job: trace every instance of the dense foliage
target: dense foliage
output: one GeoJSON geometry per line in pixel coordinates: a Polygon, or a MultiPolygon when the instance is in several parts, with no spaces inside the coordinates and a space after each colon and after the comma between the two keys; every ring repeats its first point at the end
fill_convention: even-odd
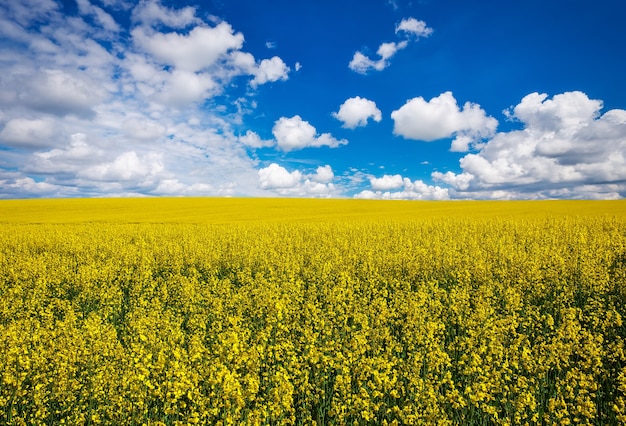
{"type": "Polygon", "coordinates": [[[196,205],[179,221],[169,201],[133,204],[129,212],[118,209],[120,201],[102,201],[80,211],[64,209],[62,204],[6,204],[0,223],[0,424],[30,424],[168,424],[626,424],[626,214],[625,203],[550,204],[460,203],[445,204],[341,201],[291,201],[271,211],[271,201],[177,201],[196,205]],[[244,212],[223,206],[229,202],[246,208],[244,212]]]}

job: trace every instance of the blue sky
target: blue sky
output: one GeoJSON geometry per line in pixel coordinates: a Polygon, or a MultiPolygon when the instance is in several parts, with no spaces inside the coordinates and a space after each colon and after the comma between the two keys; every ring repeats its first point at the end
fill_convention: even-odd
{"type": "Polygon", "coordinates": [[[625,8],[619,0],[489,1],[430,0],[292,1],[211,0],[207,1],[125,0],[0,0],[0,198],[128,196],[242,196],[343,197],[397,199],[472,199],[619,198],[626,196],[626,43],[625,8]]]}

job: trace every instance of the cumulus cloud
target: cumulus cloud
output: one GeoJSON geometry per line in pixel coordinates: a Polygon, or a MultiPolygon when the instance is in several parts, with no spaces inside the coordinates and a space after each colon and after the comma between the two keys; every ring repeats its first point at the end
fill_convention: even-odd
{"type": "Polygon", "coordinates": [[[216,25],[200,24],[185,32],[175,31],[164,33],[150,27],[142,26],[137,27],[131,32],[137,53],[127,55],[125,65],[132,76],[136,88],[149,99],[165,104],[173,104],[180,105],[202,101],[221,93],[226,85],[235,78],[241,76],[250,76],[250,86],[255,87],[270,82],[288,79],[289,68],[279,56],[257,61],[251,53],[242,51],[244,37],[242,33],[234,31],[231,25],[226,22],[221,22],[216,25]]]}
{"type": "MultiPolygon", "coordinates": [[[[360,74],[367,74],[370,70],[382,71],[390,65],[390,59],[399,51],[407,47],[409,43],[409,38],[398,42],[387,42],[381,43],[376,53],[380,57],[377,59],[372,59],[360,51],[355,52],[352,59],[348,65],[350,69],[360,74]]],[[[409,35],[411,40],[416,40],[420,38],[429,36],[433,30],[425,25],[425,21],[419,21],[414,18],[406,18],[401,21],[396,28],[396,34],[405,34],[409,35]]]]}
{"type": "Polygon", "coordinates": [[[150,31],[143,27],[137,27],[132,32],[134,42],[162,64],[174,66],[180,70],[195,72],[206,68],[214,64],[222,56],[232,50],[237,50],[241,48],[244,40],[243,34],[234,32],[233,27],[224,21],[214,27],[196,26],[187,34],[181,34],[176,32],[164,33],[150,31]]]}
{"type": "Polygon", "coordinates": [[[362,74],[366,74],[369,70],[374,69],[380,71],[384,69],[388,65],[384,60],[375,61],[371,59],[359,51],[354,53],[352,60],[351,60],[348,65],[350,69],[358,73],[362,74]]]}
{"type": "Polygon", "coordinates": [[[274,162],[267,167],[259,169],[258,173],[259,179],[259,186],[263,189],[269,190],[279,195],[298,196],[328,197],[336,194],[337,190],[332,182],[334,175],[332,169],[329,165],[317,167],[315,173],[307,174],[297,170],[291,172],[274,162]]]}
{"type": "Polygon", "coordinates": [[[456,190],[468,197],[495,198],[615,198],[626,196],[626,110],[611,110],[601,115],[602,101],[590,99],[584,92],[566,92],[549,99],[547,94],[532,93],[524,97],[519,104],[506,111],[507,117],[523,124],[523,129],[498,133],[483,146],[479,152],[468,154],[460,160],[461,173],[433,173],[433,179],[449,184],[456,190]]]}
{"type": "Polygon", "coordinates": [[[332,114],[334,117],[343,122],[343,127],[353,129],[357,127],[361,127],[366,125],[369,118],[372,118],[375,122],[380,122],[382,118],[382,114],[373,101],[358,96],[348,99],[341,105],[339,111],[332,114]]]}
{"type": "Polygon", "coordinates": [[[269,82],[274,82],[280,80],[287,80],[290,69],[279,56],[275,56],[270,59],[265,59],[261,61],[257,69],[254,73],[255,76],[251,83],[253,87],[262,84],[269,82]]]}
{"type": "Polygon", "coordinates": [[[184,105],[189,103],[198,102],[211,97],[221,91],[221,85],[208,73],[196,73],[184,70],[175,69],[170,73],[166,74],[166,77],[163,81],[163,86],[159,88],[161,90],[151,98],[167,105],[184,105]]]}
{"type": "Polygon", "coordinates": [[[450,171],[443,173],[436,171],[431,174],[431,176],[435,182],[443,182],[457,189],[462,190],[467,190],[471,181],[474,179],[474,176],[468,173],[464,173],[456,174],[450,171]]]}
{"type": "Polygon", "coordinates": [[[370,182],[372,189],[377,190],[386,190],[395,189],[399,188],[403,186],[403,179],[401,175],[398,174],[394,175],[385,175],[379,178],[374,177],[370,178],[370,182]]]}
{"type": "Polygon", "coordinates": [[[246,146],[252,148],[256,148],[271,147],[276,143],[272,140],[264,140],[255,132],[248,130],[245,134],[238,137],[239,141],[246,146]]]}
{"type": "Polygon", "coordinates": [[[0,143],[10,146],[29,148],[39,148],[56,144],[55,136],[57,132],[57,125],[53,120],[45,118],[39,119],[28,119],[16,118],[8,121],[0,133],[0,143]]]}
{"type": "Polygon", "coordinates": [[[0,169],[0,198],[22,198],[26,193],[30,197],[54,197],[75,195],[78,191],[74,188],[67,188],[60,185],[56,185],[43,181],[37,181],[30,177],[24,177],[13,173],[5,174],[0,169]]]}
{"type": "Polygon", "coordinates": [[[357,50],[349,64],[349,68],[358,73],[362,74],[366,74],[371,70],[382,71],[390,65],[390,60],[398,51],[407,47],[409,43],[406,41],[402,41],[398,43],[393,42],[383,43],[380,45],[376,53],[381,58],[374,60],[372,59],[357,50]]]}
{"type": "Polygon", "coordinates": [[[327,183],[331,182],[334,178],[334,173],[332,169],[328,164],[324,166],[319,166],[316,170],[315,174],[311,175],[311,179],[316,182],[323,183],[327,183]]]}
{"type": "Polygon", "coordinates": [[[126,58],[125,64],[130,82],[125,89],[137,97],[142,98],[150,102],[161,104],[166,108],[171,106],[182,107],[210,98],[219,93],[222,88],[222,84],[214,79],[213,74],[206,72],[193,72],[179,69],[163,70],[144,56],[131,54],[126,58]]]}
{"type": "Polygon", "coordinates": [[[398,175],[385,175],[379,178],[374,177],[370,177],[371,190],[367,189],[358,193],[353,197],[363,199],[404,199],[427,200],[442,200],[450,198],[448,188],[444,188],[427,184],[421,180],[412,181],[408,178],[402,176],[398,175]]]}
{"type": "Polygon", "coordinates": [[[111,162],[99,164],[81,171],[78,176],[98,181],[111,181],[115,182],[122,181],[141,181],[151,176],[158,176],[164,169],[162,154],[153,152],[141,157],[134,151],[128,151],[121,154],[111,162]]]}
{"type": "Polygon", "coordinates": [[[291,188],[300,183],[302,179],[302,175],[299,171],[289,172],[283,167],[275,163],[271,163],[268,167],[259,170],[259,181],[262,188],[267,189],[291,188]]]}
{"type": "Polygon", "coordinates": [[[416,37],[427,37],[432,34],[433,30],[432,28],[428,27],[425,21],[419,20],[411,17],[402,20],[396,27],[396,33],[403,32],[408,33],[416,37]]]}
{"type": "Polygon", "coordinates": [[[311,147],[319,147],[326,146],[331,148],[335,148],[348,143],[345,139],[337,140],[329,133],[325,133],[318,135],[317,130],[308,122],[302,119],[298,114],[290,118],[282,117],[276,121],[272,130],[277,142],[278,147],[286,152],[311,147]]]}
{"type": "Polygon", "coordinates": [[[455,137],[451,151],[468,151],[471,144],[493,135],[498,124],[496,119],[487,115],[479,105],[467,102],[460,109],[452,93],[448,91],[427,101],[422,97],[417,97],[409,100],[400,108],[392,112],[391,117],[394,121],[394,133],[408,139],[420,140],[428,142],[444,138],[455,137]]]}
{"type": "Polygon", "coordinates": [[[511,119],[524,123],[529,131],[539,131],[543,132],[554,131],[574,133],[581,128],[586,126],[598,116],[602,105],[602,101],[589,99],[583,92],[575,91],[556,95],[550,100],[547,94],[532,93],[524,97],[518,105],[505,111],[505,115],[511,119]]]}

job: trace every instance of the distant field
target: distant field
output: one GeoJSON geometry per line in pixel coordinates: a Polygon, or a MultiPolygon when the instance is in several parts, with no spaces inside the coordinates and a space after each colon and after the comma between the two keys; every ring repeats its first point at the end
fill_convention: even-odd
{"type": "Polygon", "coordinates": [[[412,220],[424,218],[451,217],[478,218],[513,216],[526,218],[571,215],[607,215],[626,216],[626,200],[612,201],[440,201],[392,201],[339,199],[320,200],[315,199],[231,198],[115,198],[111,199],[82,199],[10,200],[0,201],[0,223],[72,223],[89,222],[132,223],[221,223],[259,221],[322,221],[352,219],[381,220],[412,220]]]}
{"type": "Polygon", "coordinates": [[[0,424],[113,424],[117,425],[256,424],[359,425],[406,424],[510,425],[519,424],[626,424],[626,201],[466,201],[442,202],[282,199],[149,198],[145,199],[33,200],[0,201],[0,360],[0,424]]]}

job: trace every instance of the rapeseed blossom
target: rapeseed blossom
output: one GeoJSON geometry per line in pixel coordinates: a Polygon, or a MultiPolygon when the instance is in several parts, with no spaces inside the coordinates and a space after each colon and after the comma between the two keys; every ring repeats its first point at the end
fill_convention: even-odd
{"type": "Polygon", "coordinates": [[[626,424],[626,358],[624,318],[626,314],[626,204],[615,202],[546,203],[404,203],[345,200],[166,200],[127,201],[132,208],[122,214],[123,200],[69,200],[50,209],[56,202],[2,202],[0,221],[0,423],[10,425],[93,424],[114,425],[287,424],[309,425],[626,424]]]}

